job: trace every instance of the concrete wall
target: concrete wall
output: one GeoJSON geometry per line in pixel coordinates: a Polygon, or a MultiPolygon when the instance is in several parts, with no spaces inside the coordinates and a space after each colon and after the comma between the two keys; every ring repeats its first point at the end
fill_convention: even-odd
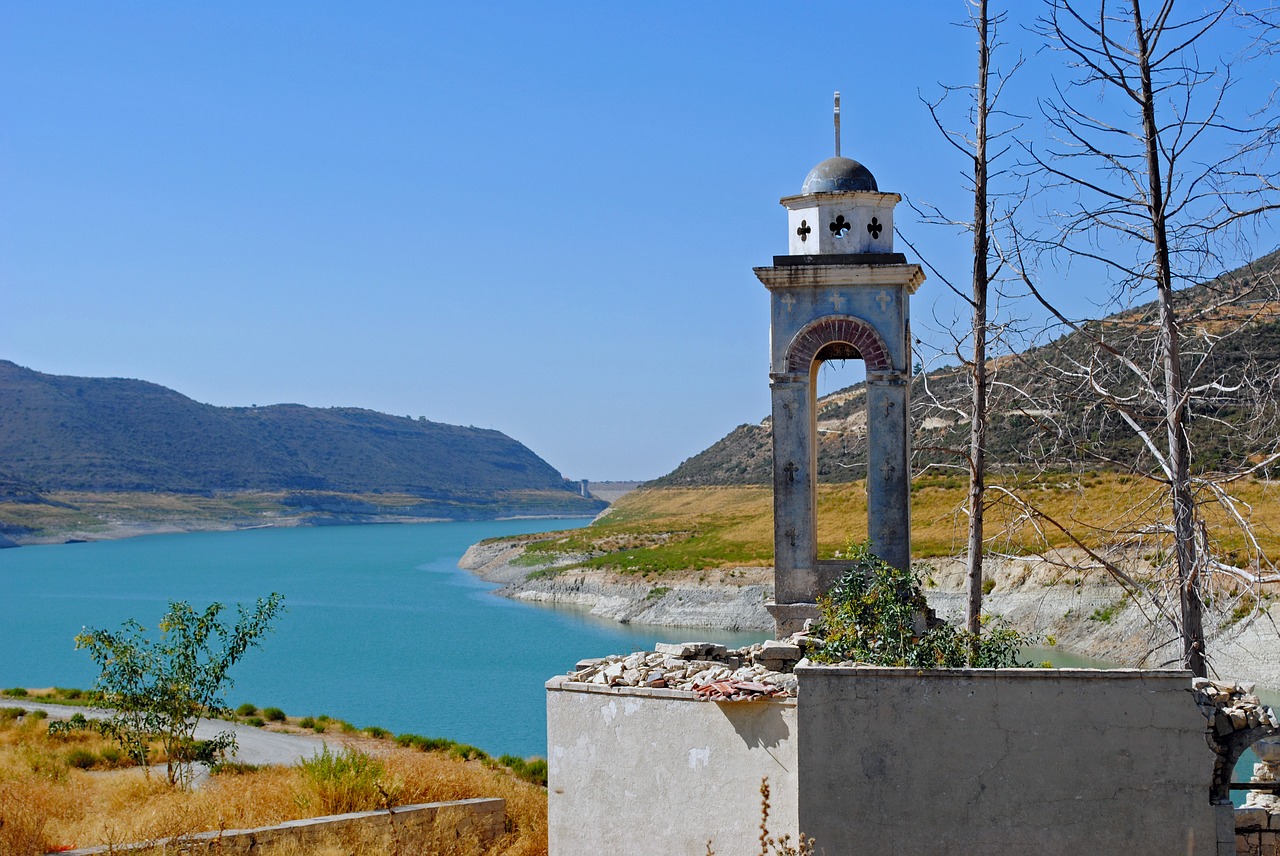
{"type": "Polygon", "coordinates": [[[392,812],[380,811],[361,812],[304,819],[256,829],[215,831],[172,839],[128,845],[102,846],[66,851],[67,856],[96,856],[126,853],[132,850],[219,854],[219,856],[260,853],[264,847],[291,844],[306,849],[318,846],[332,837],[354,834],[385,832],[388,836],[395,835],[403,846],[416,853],[415,843],[431,830],[451,828],[460,839],[473,836],[487,845],[504,833],[505,819],[505,800],[498,798],[482,798],[457,801],[421,804],[397,807],[392,812]]]}
{"type": "Polygon", "coordinates": [[[767,776],[772,790],[769,831],[797,837],[796,704],[794,699],[722,704],[697,700],[693,693],[662,689],[616,688],[566,682],[559,678],[548,682],[549,831],[551,855],[602,854],[637,856],[705,853],[708,840],[720,856],[759,852],[760,780],[767,776]]]}
{"type": "Polygon", "coordinates": [[[818,854],[984,854],[1052,856],[1215,853],[1215,823],[1209,793],[1214,757],[1205,742],[1205,720],[1191,697],[1189,672],[1058,670],[974,670],[920,671],[905,669],[799,667],[799,827],[816,840],[818,854]]]}

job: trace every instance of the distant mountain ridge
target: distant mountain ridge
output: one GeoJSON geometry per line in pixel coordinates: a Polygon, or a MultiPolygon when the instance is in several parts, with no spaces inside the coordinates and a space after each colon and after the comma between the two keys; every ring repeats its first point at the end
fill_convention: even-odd
{"type": "MultiPolygon", "coordinates": [[[[47,375],[0,359],[0,499],[28,502],[37,491],[204,493],[222,491],[328,491],[340,493],[395,493],[436,500],[481,500],[502,492],[548,492],[570,496],[578,489],[523,444],[498,431],[399,417],[356,408],[317,408],[288,404],[259,407],[220,407],[200,403],[166,387],[140,380],[47,375]]],[[[582,500],[586,508],[604,504],[582,500]]]]}

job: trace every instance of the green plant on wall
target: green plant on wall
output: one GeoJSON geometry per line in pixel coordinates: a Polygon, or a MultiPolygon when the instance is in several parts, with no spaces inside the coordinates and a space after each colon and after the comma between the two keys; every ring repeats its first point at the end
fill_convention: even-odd
{"type": "Polygon", "coordinates": [[[845,552],[851,566],[828,593],[819,598],[819,619],[814,629],[815,646],[810,649],[808,657],[815,663],[859,662],[871,665],[918,668],[958,668],[963,667],[1004,668],[1028,665],[1018,661],[1019,650],[1031,640],[1001,622],[984,617],[983,631],[976,635],[951,625],[926,620],[929,610],[919,579],[910,571],[892,567],[871,552],[867,543],[853,545],[845,552]]]}

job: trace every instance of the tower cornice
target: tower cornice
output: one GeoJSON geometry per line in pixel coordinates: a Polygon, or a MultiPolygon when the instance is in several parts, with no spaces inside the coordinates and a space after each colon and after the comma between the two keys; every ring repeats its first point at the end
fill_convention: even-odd
{"type": "Polygon", "coordinates": [[[917,264],[852,265],[848,264],[827,265],[819,264],[804,264],[752,268],[758,279],[770,290],[796,288],[833,287],[867,287],[906,286],[908,294],[913,294],[926,279],[923,269],[917,264]]]}

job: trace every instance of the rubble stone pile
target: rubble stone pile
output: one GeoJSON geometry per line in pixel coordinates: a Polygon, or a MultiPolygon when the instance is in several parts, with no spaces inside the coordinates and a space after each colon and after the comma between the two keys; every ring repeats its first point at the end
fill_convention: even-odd
{"type": "Polygon", "coordinates": [[[1233,732],[1268,726],[1274,729],[1280,729],[1280,721],[1272,709],[1264,705],[1254,693],[1257,686],[1253,683],[1238,683],[1219,682],[1204,678],[1194,678],[1192,684],[1197,704],[1205,715],[1215,735],[1219,738],[1230,736],[1233,732]]]}
{"type": "Polygon", "coordinates": [[[605,657],[580,662],[576,671],[568,674],[569,681],[616,687],[663,688],[695,692],[700,699],[710,701],[748,701],[796,695],[798,682],[792,670],[802,660],[809,638],[802,632],[782,641],[770,640],[741,648],[730,649],[723,645],[705,642],[657,643],[655,651],[605,657]]]}

